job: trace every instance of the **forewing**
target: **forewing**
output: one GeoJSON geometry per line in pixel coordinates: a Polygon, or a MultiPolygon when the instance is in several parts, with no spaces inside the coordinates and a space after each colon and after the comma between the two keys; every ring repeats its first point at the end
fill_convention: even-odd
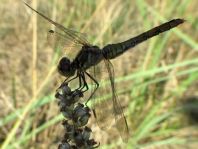
{"type": "Polygon", "coordinates": [[[70,40],[75,43],[77,43],[83,45],[90,45],[86,39],[84,35],[84,34],[78,32],[70,29],[65,28],[64,26],[52,20],[44,15],[38,11],[32,8],[31,6],[24,2],[26,6],[27,6],[32,10],[34,11],[49,22],[53,24],[56,28],[57,30],[61,30],[63,33],[60,35],[63,36],[69,40],[70,40]]]}
{"type": "Polygon", "coordinates": [[[52,47],[54,48],[52,49],[58,49],[66,55],[71,59],[75,59],[74,58],[76,55],[81,49],[82,45],[71,40],[64,36],[61,32],[55,31],[50,30],[48,33],[47,38],[48,44],[52,47]]]}

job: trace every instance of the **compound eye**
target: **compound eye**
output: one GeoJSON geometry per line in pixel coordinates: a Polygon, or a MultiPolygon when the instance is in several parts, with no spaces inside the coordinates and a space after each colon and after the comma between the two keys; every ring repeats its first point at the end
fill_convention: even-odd
{"type": "Polygon", "coordinates": [[[69,73],[70,68],[70,64],[71,64],[70,60],[66,57],[62,57],[64,58],[61,58],[60,62],[59,60],[58,70],[62,75],[67,76],[68,71],[69,73]]]}
{"type": "Polygon", "coordinates": [[[63,57],[63,59],[62,57],[59,63],[59,64],[64,66],[65,64],[65,66],[70,65],[70,61],[67,57],[63,57]]]}

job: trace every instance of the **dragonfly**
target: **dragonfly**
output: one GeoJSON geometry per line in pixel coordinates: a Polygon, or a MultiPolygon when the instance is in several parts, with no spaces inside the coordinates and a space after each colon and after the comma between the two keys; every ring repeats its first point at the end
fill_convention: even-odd
{"type": "MultiPolygon", "coordinates": [[[[62,76],[66,77],[65,81],[69,82],[78,79],[79,81],[79,89],[85,92],[89,90],[89,88],[86,77],[94,82],[95,87],[90,96],[87,100],[86,105],[90,99],[91,99],[99,87],[99,84],[94,75],[87,71],[92,67],[96,66],[103,61],[105,65],[106,69],[108,73],[108,78],[110,82],[111,87],[112,101],[112,109],[115,120],[115,123],[120,134],[122,138],[126,138],[125,134],[129,134],[129,130],[125,115],[124,116],[123,110],[117,96],[115,87],[114,72],[113,66],[109,60],[116,58],[124,53],[130,49],[147,40],[151,38],[169,30],[176,27],[184,22],[186,20],[180,18],[174,19],[153,28],[145,32],[127,40],[122,42],[113,44],[109,44],[101,48],[99,46],[93,45],[87,41],[83,34],[73,30],[69,29],[58,23],[50,19],[40,12],[34,9],[29,5],[26,2],[25,5],[42,17],[50,23],[51,23],[58,29],[62,31],[62,33],[57,32],[53,30],[48,31],[53,34],[57,34],[64,40],[68,40],[75,44],[80,45],[81,47],[80,51],[76,54],[75,58],[71,61],[69,57],[63,56],[60,60],[57,67],[58,71],[62,76]]],[[[97,115],[94,116],[97,117],[97,115]]]]}

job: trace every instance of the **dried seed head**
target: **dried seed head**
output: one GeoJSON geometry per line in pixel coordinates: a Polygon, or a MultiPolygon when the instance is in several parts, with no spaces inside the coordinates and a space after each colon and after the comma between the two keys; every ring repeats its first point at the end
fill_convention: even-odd
{"type": "Polygon", "coordinates": [[[63,83],[57,90],[57,92],[55,96],[58,100],[58,104],[60,108],[60,110],[63,115],[67,120],[64,120],[62,124],[63,125],[65,129],[64,138],[58,148],[61,149],[80,149],[78,148],[85,149],[90,149],[97,148],[99,145],[92,139],[90,139],[91,133],[91,129],[85,126],[88,122],[90,116],[91,116],[89,108],[80,103],[76,103],[83,97],[83,95],[82,91],[77,89],[73,91],[69,88],[68,83],[63,83]]]}

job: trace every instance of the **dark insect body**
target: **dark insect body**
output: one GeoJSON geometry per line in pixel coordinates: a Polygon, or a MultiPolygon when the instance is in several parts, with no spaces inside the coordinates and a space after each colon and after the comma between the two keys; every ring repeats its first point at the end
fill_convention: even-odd
{"type": "MultiPolygon", "coordinates": [[[[87,69],[95,66],[102,61],[104,61],[109,74],[109,79],[111,83],[112,95],[112,100],[114,116],[117,123],[117,125],[123,125],[124,130],[117,130],[122,131],[121,134],[125,133],[128,134],[128,127],[126,119],[124,115],[120,104],[117,98],[115,89],[114,78],[114,73],[112,65],[109,60],[118,57],[124,53],[128,50],[145,41],[153,37],[171,29],[176,27],[185,21],[182,19],[174,19],[158,26],[151,29],[137,36],[120,43],[113,44],[109,44],[101,48],[98,47],[91,44],[86,40],[82,34],[64,27],[64,26],[55,22],[25,3],[27,6],[38,14],[51,23],[58,29],[62,31],[62,33],[56,32],[52,30],[48,31],[53,34],[57,34],[60,36],[64,37],[64,39],[71,40],[73,44],[81,45],[81,49],[72,62],[68,57],[64,57],[59,61],[58,68],[59,73],[66,78],[65,82],[69,82],[75,79],[79,78],[79,90],[85,92],[89,89],[87,84],[86,77],[90,79],[95,83],[96,87],[88,99],[86,103],[90,100],[98,88],[99,84],[92,74],[87,73],[87,69]]],[[[120,128],[120,126],[117,127],[120,128]]]]}

